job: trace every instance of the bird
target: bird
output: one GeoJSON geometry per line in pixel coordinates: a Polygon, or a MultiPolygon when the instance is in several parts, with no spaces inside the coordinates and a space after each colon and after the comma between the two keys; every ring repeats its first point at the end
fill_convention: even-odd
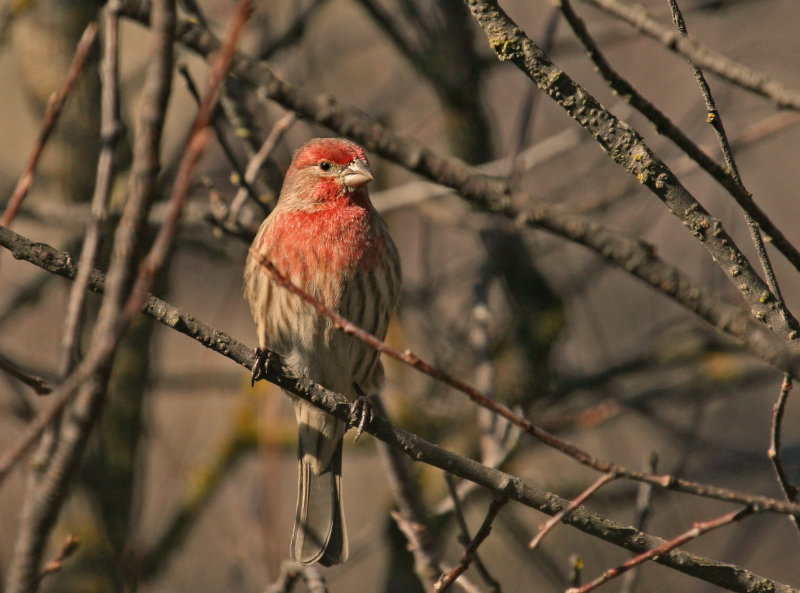
{"type": "MultiPolygon", "coordinates": [[[[387,226],[370,201],[367,185],[374,177],[364,148],[345,138],[315,138],[295,151],[274,210],[262,222],[250,249],[244,271],[244,292],[255,322],[258,339],[257,361],[253,368],[254,381],[263,375],[264,353],[271,351],[281,356],[290,368],[327,388],[347,396],[352,401],[362,403],[364,394],[376,395],[384,383],[384,369],[377,350],[337,330],[332,319],[273,279],[260,260],[269,261],[281,275],[308,295],[383,341],[393,312],[398,306],[401,278],[399,253],[387,226]]],[[[346,424],[291,393],[298,426],[298,497],[289,557],[300,563],[330,566],[347,561],[348,547],[341,493],[342,447],[346,424]]]]}

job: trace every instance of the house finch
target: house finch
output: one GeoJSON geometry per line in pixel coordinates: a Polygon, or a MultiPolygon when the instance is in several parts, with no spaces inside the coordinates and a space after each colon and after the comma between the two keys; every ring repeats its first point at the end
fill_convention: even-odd
{"type": "MultiPolygon", "coordinates": [[[[398,254],[385,223],[371,204],[365,184],[373,179],[364,149],[346,139],[312,139],[295,153],[275,209],[262,223],[251,249],[272,263],[281,274],[312,297],[381,339],[385,338],[390,316],[399,298],[400,266],[398,254]]],[[[289,366],[316,382],[354,400],[365,393],[375,393],[385,379],[377,350],[336,330],[330,318],[270,278],[252,254],[247,259],[245,274],[245,294],[256,322],[260,352],[269,349],[281,354],[289,366]]],[[[299,467],[297,508],[291,547],[291,559],[307,564],[318,562],[328,566],[346,561],[348,549],[341,498],[342,440],[346,424],[299,398],[292,396],[299,429],[298,455],[299,467]]],[[[260,375],[263,353],[253,370],[255,379],[260,375]]]]}

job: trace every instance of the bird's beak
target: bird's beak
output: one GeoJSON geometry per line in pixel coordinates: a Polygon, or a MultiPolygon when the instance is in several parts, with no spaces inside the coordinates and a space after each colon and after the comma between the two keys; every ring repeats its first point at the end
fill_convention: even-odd
{"type": "Polygon", "coordinates": [[[360,159],[354,159],[347,167],[344,172],[344,182],[347,187],[353,189],[363,186],[373,179],[373,175],[367,161],[360,159]]]}

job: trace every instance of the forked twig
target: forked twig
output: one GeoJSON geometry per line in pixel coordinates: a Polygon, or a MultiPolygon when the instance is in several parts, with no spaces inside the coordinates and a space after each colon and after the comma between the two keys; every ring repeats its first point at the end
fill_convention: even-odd
{"type": "Polygon", "coordinates": [[[495,498],[491,504],[482,524],[475,536],[466,548],[464,553],[455,567],[447,573],[442,575],[433,588],[433,593],[442,593],[450,587],[462,573],[466,571],[475,558],[478,548],[489,535],[491,531],[492,524],[500,509],[508,502],[508,498],[504,493],[495,498]]]}
{"type": "Polygon", "coordinates": [[[698,537],[712,530],[737,521],[753,512],[749,506],[708,521],[695,523],[691,529],[657,547],[636,556],[615,568],[610,569],[597,578],[582,586],[568,589],[566,593],[586,593],[650,559],[666,554],[689,541],[698,537]]]}
{"type": "Polygon", "coordinates": [[[591,496],[606,484],[614,480],[617,476],[612,473],[607,473],[602,475],[591,485],[586,489],[566,507],[548,519],[545,523],[541,525],[538,532],[528,545],[529,549],[533,550],[539,545],[546,535],[552,531],[558,523],[562,521],[564,517],[579,507],[591,496]]]}
{"type": "MultiPolygon", "coordinates": [[[[454,513],[460,532],[459,540],[467,549],[472,540],[468,528],[457,489],[454,476],[445,473],[445,478],[449,493],[453,503],[454,513]]],[[[473,560],[476,569],[485,583],[488,585],[493,593],[499,593],[501,589],[499,582],[489,573],[480,557],[475,550],[473,560]]]]}

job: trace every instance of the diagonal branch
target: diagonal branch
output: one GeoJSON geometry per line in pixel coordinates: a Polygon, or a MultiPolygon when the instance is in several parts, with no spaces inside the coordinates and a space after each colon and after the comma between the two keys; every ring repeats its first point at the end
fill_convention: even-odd
{"type": "Polygon", "coordinates": [[[751,508],[743,508],[726,514],[711,520],[695,523],[691,529],[656,548],[641,554],[629,560],[617,567],[608,570],[592,581],[581,587],[567,589],[567,593],[588,593],[599,586],[639,565],[648,560],[656,559],[658,555],[668,552],[710,531],[740,520],[753,513],[751,508]]]}
{"type": "Polygon", "coordinates": [[[477,551],[480,546],[490,533],[492,524],[501,508],[508,502],[508,497],[502,494],[493,500],[481,526],[475,536],[469,541],[461,558],[455,567],[446,574],[442,575],[433,588],[433,593],[441,593],[445,591],[468,569],[472,562],[478,560],[477,551]]]}
{"type": "Polygon", "coordinates": [[[92,22],[86,28],[78,44],[74,58],[62,87],[50,97],[46,110],[43,127],[40,132],[22,175],[17,184],[0,221],[3,226],[9,226],[15,217],[23,201],[27,195],[33,183],[35,171],[44,148],[59,118],[60,114],[86,63],[97,37],[98,27],[96,23],[92,22]]]}
{"type": "MultiPolygon", "coordinates": [[[[715,131],[724,160],[731,177],[745,194],[750,195],[745,187],[738,169],[724,125],[722,117],[718,109],[710,87],[701,68],[690,61],[690,64],[704,100],[707,112],[707,121],[715,131]]],[[[778,307],[785,317],[789,315],[768,254],[766,250],[764,238],[757,222],[748,212],[748,208],[744,208],[745,212],[744,216],[764,274],[766,282],[778,307]]],[[[688,37],[688,31],[680,8],[676,0],[668,0],[674,23],[684,39],[688,37]]],[[[752,196],[749,201],[753,203],[752,196]]]]}

